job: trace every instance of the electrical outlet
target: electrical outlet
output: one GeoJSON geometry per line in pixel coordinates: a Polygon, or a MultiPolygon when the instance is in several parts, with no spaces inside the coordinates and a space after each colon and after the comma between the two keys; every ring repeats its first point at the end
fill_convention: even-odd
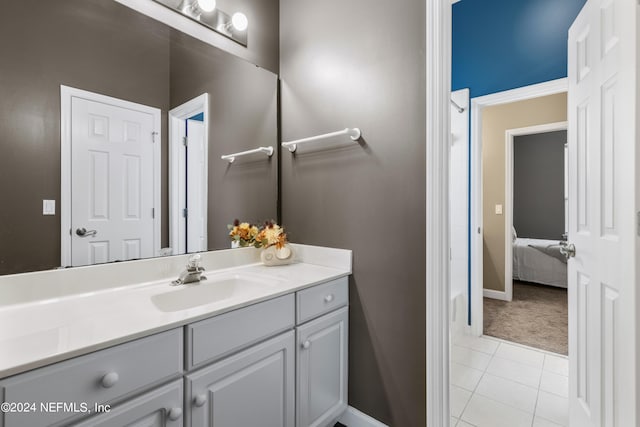
{"type": "Polygon", "coordinates": [[[503,213],[503,205],[499,204],[496,204],[495,207],[495,214],[498,215],[502,215],[503,213]]]}

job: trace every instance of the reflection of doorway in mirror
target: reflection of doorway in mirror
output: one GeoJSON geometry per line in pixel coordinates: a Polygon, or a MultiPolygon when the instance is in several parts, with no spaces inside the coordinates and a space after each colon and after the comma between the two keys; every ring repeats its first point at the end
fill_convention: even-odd
{"type": "Polygon", "coordinates": [[[170,143],[170,171],[169,178],[170,186],[169,190],[170,208],[170,245],[173,254],[191,253],[207,250],[207,187],[208,165],[208,94],[204,94],[169,111],[170,143]]]}
{"type": "Polygon", "coordinates": [[[160,243],[159,175],[160,163],[160,110],[118,99],[61,86],[62,146],[62,266],[76,266],[152,257],[158,254],[160,243]]]}
{"type": "Polygon", "coordinates": [[[206,219],[206,196],[204,192],[206,179],[206,166],[207,160],[205,153],[204,113],[199,113],[186,121],[186,167],[186,203],[184,207],[186,217],[184,234],[186,235],[186,251],[190,253],[207,250],[206,233],[204,226],[206,219]]]}

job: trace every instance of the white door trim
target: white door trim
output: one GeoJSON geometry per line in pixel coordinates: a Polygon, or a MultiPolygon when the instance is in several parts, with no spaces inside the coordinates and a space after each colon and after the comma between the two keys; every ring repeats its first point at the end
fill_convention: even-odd
{"type": "MultiPolygon", "coordinates": [[[[477,337],[483,334],[483,248],[482,179],[482,114],[485,107],[492,106],[566,92],[568,88],[568,81],[566,77],[556,80],[487,95],[471,99],[471,150],[470,154],[471,194],[471,228],[472,232],[471,241],[471,294],[469,299],[471,306],[471,333],[477,337]]],[[[511,299],[505,294],[501,299],[511,299]]]]}
{"type": "Polygon", "coordinates": [[[450,298],[449,249],[449,153],[451,142],[450,114],[451,80],[451,0],[434,0],[426,2],[426,199],[426,367],[426,418],[428,427],[448,427],[450,422],[449,385],[449,316],[450,298]]]}
{"type": "Polygon", "coordinates": [[[71,226],[71,190],[72,186],[71,177],[71,142],[72,138],[71,117],[72,98],[77,97],[97,102],[109,104],[114,106],[149,113],[153,118],[154,143],[153,148],[153,163],[154,171],[153,175],[154,211],[154,240],[153,245],[155,257],[160,254],[161,238],[161,123],[161,109],[131,102],[79,89],[61,85],[60,87],[61,101],[61,189],[60,209],[61,221],[61,267],[71,266],[71,247],[72,243],[71,226]]]}
{"type": "MultiPolygon", "coordinates": [[[[205,158],[208,159],[209,132],[209,94],[205,93],[169,111],[169,238],[169,245],[172,249],[174,254],[180,253],[178,248],[185,247],[183,234],[182,239],[179,231],[181,224],[184,219],[180,213],[180,189],[186,187],[186,177],[180,173],[180,163],[186,161],[181,153],[183,146],[182,137],[184,133],[185,121],[196,114],[204,113],[204,148],[205,158]]],[[[208,178],[203,184],[205,197],[203,201],[204,215],[204,229],[205,241],[207,241],[207,211],[208,178]]],[[[205,177],[208,177],[208,160],[205,164],[205,177]]]]}
{"type": "MultiPolygon", "coordinates": [[[[506,301],[512,301],[513,291],[513,245],[512,238],[513,216],[513,209],[514,151],[514,140],[516,136],[530,135],[564,130],[566,131],[568,127],[568,122],[564,121],[520,128],[510,129],[505,132],[505,209],[504,213],[505,217],[505,287],[504,296],[506,301]]],[[[487,288],[484,291],[486,297],[487,288]]]]}

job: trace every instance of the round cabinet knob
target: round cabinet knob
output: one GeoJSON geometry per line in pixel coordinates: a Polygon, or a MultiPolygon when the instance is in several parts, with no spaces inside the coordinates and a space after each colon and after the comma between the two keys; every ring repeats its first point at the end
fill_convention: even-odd
{"type": "Polygon", "coordinates": [[[305,341],[304,341],[301,345],[303,349],[306,349],[310,348],[311,343],[309,342],[311,341],[307,340],[305,341]]]}
{"type": "Polygon", "coordinates": [[[100,384],[101,383],[102,387],[107,388],[109,388],[113,386],[117,383],[119,379],[119,375],[115,372],[111,372],[106,374],[102,377],[100,384]]]}
{"type": "Polygon", "coordinates": [[[202,394],[198,394],[200,395],[196,395],[193,400],[193,404],[197,407],[199,407],[203,406],[206,402],[206,395],[202,394]]]}
{"type": "Polygon", "coordinates": [[[334,299],[334,295],[332,294],[328,294],[330,295],[326,295],[324,299],[325,302],[328,303],[332,302],[334,299]]]}
{"type": "Polygon", "coordinates": [[[182,409],[178,407],[177,407],[169,410],[168,415],[169,420],[174,421],[178,420],[182,415],[182,409]]]}

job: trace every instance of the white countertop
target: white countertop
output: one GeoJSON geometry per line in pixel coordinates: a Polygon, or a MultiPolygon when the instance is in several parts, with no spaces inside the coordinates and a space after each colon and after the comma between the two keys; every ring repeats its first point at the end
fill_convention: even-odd
{"type": "MultiPolygon", "coordinates": [[[[242,276],[261,278],[269,282],[264,287],[226,299],[179,311],[163,312],[152,301],[152,296],[168,292],[175,292],[186,286],[204,286],[198,285],[169,286],[171,282],[178,274],[141,283],[123,284],[82,293],[75,292],[51,298],[50,290],[46,299],[25,298],[25,302],[0,306],[0,379],[22,372],[186,324],[282,295],[329,280],[349,275],[351,271],[351,251],[294,245],[299,255],[296,263],[284,266],[268,267],[256,262],[231,267],[210,269],[205,261],[207,280],[213,286],[217,277],[242,276]]],[[[162,259],[129,262],[127,268],[150,267],[162,259]]],[[[109,266],[95,266],[97,274],[108,271],[109,266]]],[[[211,251],[209,257],[221,257],[226,251],[220,251],[221,255],[211,251]]],[[[47,275],[41,275],[43,286],[47,286],[47,275]]],[[[38,288],[38,284],[31,286],[30,292],[38,288]]],[[[83,274],[87,276],[87,269],[95,267],[85,267],[83,274]]],[[[114,264],[115,270],[123,267],[114,264]]]]}

